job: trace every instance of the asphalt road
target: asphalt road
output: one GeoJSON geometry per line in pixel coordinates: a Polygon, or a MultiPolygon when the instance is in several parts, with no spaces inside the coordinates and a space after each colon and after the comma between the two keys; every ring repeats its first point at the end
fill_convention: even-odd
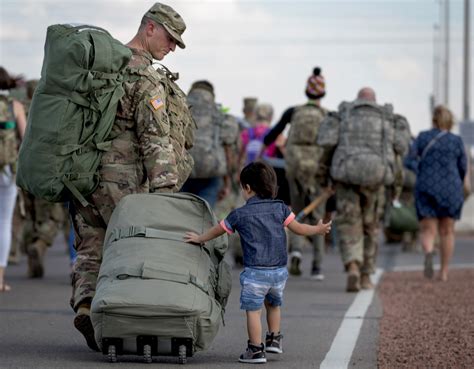
{"type": "MultiPolygon", "coordinates": [[[[7,270],[8,283],[13,287],[10,293],[0,294],[0,369],[33,368],[102,368],[114,366],[118,368],[144,368],[141,357],[133,356],[119,356],[119,363],[109,364],[103,355],[89,350],[80,334],[76,332],[72,324],[74,315],[68,303],[71,291],[69,283],[69,264],[65,246],[60,236],[47,255],[45,278],[41,280],[31,280],[26,277],[26,258],[17,265],[9,266],[7,270]]],[[[332,250],[326,255],[323,266],[326,279],[322,282],[313,281],[309,277],[311,254],[307,249],[303,265],[304,273],[303,277],[290,277],[285,292],[285,303],[282,316],[282,331],[284,335],[284,353],[280,355],[268,355],[268,364],[275,368],[319,368],[329,351],[346,313],[358,295],[344,293],[345,279],[338,253],[332,250]]],[[[209,350],[197,353],[189,359],[185,367],[206,369],[213,368],[241,368],[243,364],[236,362],[246,343],[245,315],[239,309],[239,270],[234,270],[233,290],[227,308],[225,327],[221,327],[220,332],[209,350]]],[[[378,322],[383,313],[376,292],[365,314],[347,318],[361,321],[360,333],[355,330],[346,333],[356,340],[348,365],[352,368],[376,368],[376,358],[378,334],[378,322]]],[[[419,253],[402,253],[399,246],[381,246],[379,261],[379,266],[387,270],[403,266],[421,266],[423,256],[419,253]]],[[[453,264],[474,264],[474,254],[469,247],[473,240],[458,240],[453,264]]],[[[176,358],[154,357],[153,367],[174,368],[178,366],[176,358]]]]}

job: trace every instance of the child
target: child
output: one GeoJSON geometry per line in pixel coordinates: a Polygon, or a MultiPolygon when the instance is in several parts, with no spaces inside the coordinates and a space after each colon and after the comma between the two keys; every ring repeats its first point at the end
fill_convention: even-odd
{"type": "Polygon", "coordinates": [[[323,224],[321,219],[316,226],[302,224],[295,220],[295,216],[282,201],[272,199],[276,196],[276,175],[272,167],[262,162],[257,161],[249,164],[243,169],[240,175],[240,184],[246,203],[243,207],[233,210],[227,218],[203,234],[199,235],[193,232],[187,232],[185,238],[186,242],[201,244],[225,233],[233,233],[236,229],[240,235],[243,252],[244,269],[240,276],[241,287],[240,308],[246,311],[249,340],[247,350],[240,356],[239,361],[245,363],[266,363],[266,352],[282,354],[282,335],[280,331],[280,308],[283,298],[283,292],[288,276],[287,267],[287,256],[285,226],[295,233],[301,235],[327,234],[331,228],[331,222],[323,224]],[[260,317],[263,303],[266,307],[268,328],[265,348],[261,340],[262,330],[260,317]]]}

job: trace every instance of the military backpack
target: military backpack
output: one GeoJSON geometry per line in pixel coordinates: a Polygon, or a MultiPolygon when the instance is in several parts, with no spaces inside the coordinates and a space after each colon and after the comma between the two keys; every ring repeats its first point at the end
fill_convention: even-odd
{"type": "Polygon", "coordinates": [[[13,110],[13,101],[11,98],[4,96],[0,96],[0,171],[4,167],[8,165],[14,166],[17,160],[18,144],[17,126],[13,110]]]}
{"type": "Polygon", "coordinates": [[[285,158],[287,171],[296,175],[304,181],[314,178],[318,171],[319,161],[322,153],[322,149],[316,145],[316,140],[321,123],[326,114],[326,110],[313,104],[306,104],[295,109],[291,119],[291,124],[286,145],[286,153],[285,158]]]}
{"type": "Polygon", "coordinates": [[[373,102],[355,100],[355,102],[342,104],[339,111],[340,119],[337,148],[334,153],[331,165],[331,177],[338,182],[349,184],[369,187],[383,185],[390,185],[394,183],[395,163],[395,154],[393,149],[394,139],[394,124],[393,109],[391,105],[381,106],[373,102]]]}
{"type": "Polygon", "coordinates": [[[227,171],[226,158],[223,143],[221,138],[224,128],[225,115],[219,110],[215,103],[211,93],[203,89],[194,89],[188,94],[187,101],[191,108],[191,112],[198,129],[195,134],[193,147],[191,148],[190,153],[194,160],[194,165],[190,178],[208,178],[224,176],[227,171]]]}
{"type": "Polygon", "coordinates": [[[45,46],[45,53],[40,80],[33,97],[29,113],[26,133],[19,154],[17,185],[36,196],[52,202],[59,202],[67,200],[71,194],[87,205],[84,197],[93,192],[97,186],[99,179],[97,171],[102,154],[111,144],[106,141],[114,122],[118,103],[124,92],[122,87],[125,69],[131,57],[131,51],[101,28],[85,25],[53,25],[48,27],[45,46]]]}

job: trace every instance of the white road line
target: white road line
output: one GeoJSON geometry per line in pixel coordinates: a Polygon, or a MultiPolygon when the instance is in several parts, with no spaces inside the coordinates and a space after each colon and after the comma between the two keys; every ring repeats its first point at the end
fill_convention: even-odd
{"type": "MultiPolygon", "coordinates": [[[[423,270],[423,265],[419,264],[420,265],[404,265],[393,268],[393,271],[397,272],[410,271],[419,271],[423,270]]],[[[470,268],[474,268],[474,264],[472,263],[460,263],[458,264],[451,264],[449,265],[449,269],[457,269],[470,268]]],[[[433,264],[435,269],[439,269],[441,265],[437,264],[433,264]]]]}
{"type": "MultiPolygon", "coordinates": [[[[350,360],[358,338],[365,314],[373,299],[375,288],[371,290],[361,290],[356,296],[352,304],[347,311],[329,350],[320,366],[320,369],[343,369],[349,366],[350,360]]],[[[379,282],[380,278],[383,273],[383,269],[377,269],[372,281],[375,285],[379,282]]]]}

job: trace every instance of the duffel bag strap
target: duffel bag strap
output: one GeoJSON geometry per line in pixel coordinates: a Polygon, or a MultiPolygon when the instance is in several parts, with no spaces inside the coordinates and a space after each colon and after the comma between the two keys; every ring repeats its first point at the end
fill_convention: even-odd
{"type": "Polygon", "coordinates": [[[182,233],[176,232],[167,231],[141,226],[129,226],[131,227],[119,228],[113,229],[109,242],[114,242],[126,238],[138,237],[151,238],[164,239],[177,241],[184,242],[182,233]]]}

